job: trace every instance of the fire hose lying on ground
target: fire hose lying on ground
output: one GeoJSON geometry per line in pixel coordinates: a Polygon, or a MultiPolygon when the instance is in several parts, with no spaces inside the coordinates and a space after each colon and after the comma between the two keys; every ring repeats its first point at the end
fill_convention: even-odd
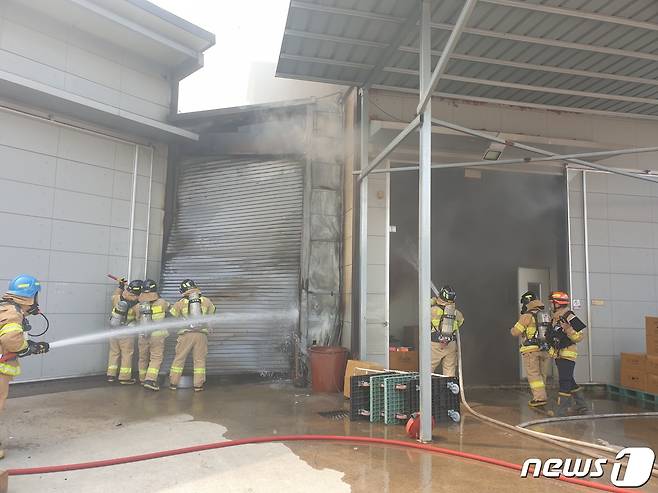
{"type": "MultiPolygon", "coordinates": [[[[356,436],[310,435],[280,435],[271,437],[259,437],[211,443],[138,455],[81,463],[17,469],[11,469],[6,472],[11,476],[38,475],[119,465],[191,453],[250,444],[281,442],[319,441],[358,443],[400,447],[445,455],[479,462],[521,472],[522,465],[480,455],[408,441],[356,436]]],[[[461,354],[461,342],[458,336],[459,380],[462,391],[461,396],[463,407],[477,418],[487,423],[529,436],[566,449],[595,457],[600,457],[586,449],[593,449],[616,456],[617,449],[529,430],[519,426],[513,426],[486,416],[473,410],[466,400],[464,393],[461,354]]],[[[593,489],[619,493],[627,490],[581,479],[559,476],[556,480],[593,489]]],[[[544,422],[551,422],[567,420],[572,418],[553,418],[549,420],[538,420],[544,422]]],[[[632,416],[654,416],[658,413],[640,413],[632,416]]],[[[602,416],[580,416],[575,418],[582,419],[602,416]]],[[[534,423],[524,423],[525,427],[534,423]]],[[[653,476],[657,474],[654,468],[653,476]]],[[[534,472],[531,466],[530,473],[534,472]]]]}
{"type": "MultiPolygon", "coordinates": [[[[271,437],[260,437],[218,442],[131,456],[73,464],[27,468],[11,469],[6,472],[11,476],[37,475],[112,466],[178,455],[243,445],[280,442],[321,441],[372,444],[407,448],[472,460],[520,472],[523,466],[520,465],[476,454],[462,452],[409,441],[393,440],[379,438],[355,436],[309,435],[280,435],[271,437]]],[[[472,409],[465,397],[462,369],[462,361],[461,340],[457,331],[459,382],[461,389],[461,400],[465,409],[475,417],[489,424],[509,430],[575,452],[597,458],[602,456],[591,451],[595,450],[610,455],[614,458],[620,449],[595,444],[526,429],[525,426],[536,424],[577,419],[595,419],[613,417],[633,417],[658,416],[658,413],[626,413],[622,415],[596,415],[545,419],[514,426],[484,415],[472,409]]],[[[587,487],[603,491],[622,492],[627,490],[580,479],[560,476],[554,479],[568,483],[587,487]]],[[[658,478],[658,471],[654,465],[652,475],[658,478]]],[[[529,472],[534,472],[532,466],[529,472]]]]}

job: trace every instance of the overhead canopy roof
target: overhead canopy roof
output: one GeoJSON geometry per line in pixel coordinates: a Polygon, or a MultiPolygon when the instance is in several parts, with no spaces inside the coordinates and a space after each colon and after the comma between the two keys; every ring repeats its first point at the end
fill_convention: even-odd
{"type": "MultiPolygon", "coordinates": [[[[654,0],[479,0],[434,95],[464,100],[510,104],[530,107],[658,119],[658,3],[654,0]]],[[[409,92],[418,90],[419,1],[375,0],[292,0],[277,69],[277,76],[339,84],[409,92]]],[[[432,33],[433,65],[437,61],[464,4],[463,0],[432,1],[432,33]]]]}

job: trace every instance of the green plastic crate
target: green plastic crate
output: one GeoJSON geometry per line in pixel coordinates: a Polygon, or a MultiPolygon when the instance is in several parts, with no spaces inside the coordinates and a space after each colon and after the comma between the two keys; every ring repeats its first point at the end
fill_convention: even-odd
{"type": "Polygon", "coordinates": [[[406,422],[411,411],[410,410],[408,395],[408,389],[410,384],[415,386],[418,378],[416,374],[409,373],[404,375],[390,376],[386,377],[384,384],[384,420],[385,424],[398,424],[406,422]]]}

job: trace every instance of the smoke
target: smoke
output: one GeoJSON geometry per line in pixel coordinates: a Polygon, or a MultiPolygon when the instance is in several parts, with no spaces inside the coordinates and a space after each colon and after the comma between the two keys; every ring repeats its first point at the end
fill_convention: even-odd
{"type": "MultiPolygon", "coordinates": [[[[466,179],[462,169],[433,172],[432,195],[432,277],[438,284],[448,283],[457,291],[457,305],[466,318],[461,336],[470,356],[464,361],[466,376],[470,381],[480,383],[514,383],[519,379],[517,341],[509,336],[509,329],[514,323],[518,314],[518,268],[524,267],[550,270],[556,284],[564,279],[566,260],[566,225],[565,186],[561,177],[524,173],[483,171],[481,179],[466,179]]],[[[418,179],[415,173],[397,173],[391,181],[391,223],[397,226],[397,232],[391,235],[391,333],[401,335],[402,327],[418,325],[417,295],[418,179]]]]}

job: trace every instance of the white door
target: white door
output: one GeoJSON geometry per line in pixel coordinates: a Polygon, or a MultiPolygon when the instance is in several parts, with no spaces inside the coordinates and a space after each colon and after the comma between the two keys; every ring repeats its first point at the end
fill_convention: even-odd
{"type": "MultiPolygon", "coordinates": [[[[518,295],[517,299],[520,300],[522,294],[528,291],[532,292],[545,303],[548,303],[547,299],[551,289],[550,278],[550,271],[547,269],[541,269],[520,267],[518,270],[518,295]]],[[[521,378],[526,378],[526,373],[521,361],[519,368],[520,367],[521,378]]]]}

